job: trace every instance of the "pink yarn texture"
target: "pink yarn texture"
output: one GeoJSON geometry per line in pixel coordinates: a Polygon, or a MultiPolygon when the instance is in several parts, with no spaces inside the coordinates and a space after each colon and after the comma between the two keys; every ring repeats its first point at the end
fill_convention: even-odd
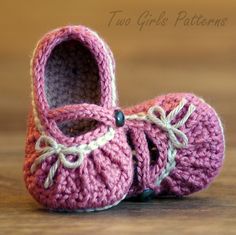
{"type": "Polygon", "coordinates": [[[27,188],[32,196],[41,204],[50,209],[63,210],[96,210],[105,209],[116,204],[125,197],[131,185],[133,176],[132,167],[132,157],[123,128],[115,125],[114,111],[116,108],[115,91],[112,87],[114,68],[114,64],[111,51],[105,43],[92,31],[82,26],[68,26],[53,31],[45,35],[36,47],[32,61],[32,74],[33,100],[32,111],[29,116],[24,169],[24,177],[27,188]],[[72,164],[80,165],[76,167],[72,164]],[[40,158],[45,157],[38,162],[40,158]]]}
{"type": "Polygon", "coordinates": [[[133,107],[124,109],[124,115],[117,105],[117,98],[115,82],[115,64],[113,55],[107,44],[93,31],[83,26],[66,26],[50,32],[41,39],[35,49],[31,65],[32,87],[32,107],[29,114],[25,153],[24,170],[24,178],[26,186],[31,195],[41,204],[48,209],[63,211],[90,211],[106,209],[116,205],[126,197],[137,197],[148,192],[155,196],[181,196],[190,194],[206,188],[218,174],[223,163],[225,146],[222,124],[214,109],[202,99],[188,93],[175,93],[160,96],[133,107]]]}
{"type": "MultiPolygon", "coordinates": [[[[157,105],[163,108],[167,115],[185,98],[186,104],[183,108],[173,119],[170,123],[173,125],[183,119],[190,105],[194,105],[195,109],[184,125],[179,128],[186,136],[188,140],[187,146],[182,148],[175,148],[176,152],[175,159],[170,162],[167,157],[170,151],[169,144],[169,139],[168,132],[159,126],[151,122],[133,119],[126,121],[127,134],[134,153],[135,165],[135,177],[128,196],[135,196],[141,193],[146,189],[150,189],[154,191],[156,195],[162,195],[169,196],[173,195],[178,196],[187,195],[203,189],[207,187],[218,173],[223,163],[224,157],[224,139],[222,125],[219,118],[213,108],[208,105],[205,101],[192,94],[184,93],[179,93],[175,94],[169,94],[161,96],[125,110],[126,117],[134,114],[141,113],[147,113],[149,108],[157,105]],[[166,170],[168,164],[175,164],[171,171],[166,170]],[[163,171],[168,173],[163,179],[159,179],[163,171]]],[[[160,113],[156,113],[156,117],[160,117],[160,113]]]]}

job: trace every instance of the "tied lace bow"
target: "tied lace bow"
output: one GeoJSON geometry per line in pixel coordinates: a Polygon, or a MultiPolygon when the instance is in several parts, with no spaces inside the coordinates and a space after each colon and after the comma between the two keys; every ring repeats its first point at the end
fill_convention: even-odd
{"type": "Polygon", "coordinates": [[[37,158],[36,158],[31,167],[31,173],[35,172],[39,164],[40,164],[48,158],[53,155],[57,157],[56,162],[51,166],[48,174],[46,179],[44,183],[44,187],[46,188],[50,187],[53,183],[53,179],[60,164],[62,164],[65,168],[74,169],[80,166],[84,159],[86,154],[88,154],[94,150],[104,145],[113,138],[115,134],[115,130],[113,128],[109,128],[108,132],[104,135],[94,140],[87,144],[83,144],[76,146],[68,147],[58,143],[52,138],[43,134],[37,141],[35,146],[35,150],[42,154],[37,158]],[[72,161],[66,158],[66,155],[73,155],[77,157],[76,161],[72,161]]]}
{"type": "Polygon", "coordinates": [[[175,124],[171,124],[171,123],[181,111],[187,102],[184,98],[175,109],[173,109],[167,116],[166,113],[161,106],[157,106],[151,107],[148,111],[148,118],[162,129],[166,131],[168,133],[169,139],[167,155],[168,155],[168,160],[166,165],[156,180],[156,185],[160,187],[162,180],[166,178],[175,167],[176,163],[175,159],[177,152],[176,148],[184,148],[188,146],[188,139],[185,133],[178,129],[179,127],[183,126],[194,111],[195,111],[196,107],[192,104],[188,107],[187,111],[183,118],[178,122],[175,124]],[[160,116],[160,118],[156,117],[155,113],[158,112],[160,116]]]}
{"type": "Polygon", "coordinates": [[[165,110],[161,106],[157,105],[153,106],[148,109],[147,113],[140,113],[131,115],[126,117],[127,119],[132,120],[141,120],[148,121],[157,125],[161,129],[167,132],[169,140],[168,141],[168,147],[167,156],[168,160],[165,167],[162,170],[160,174],[156,180],[156,185],[159,186],[164,178],[166,178],[175,167],[176,165],[175,159],[177,152],[177,148],[184,148],[188,146],[188,138],[184,132],[178,129],[185,124],[196,108],[193,104],[190,104],[184,116],[175,124],[171,123],[183,109],[187,103],[187,99],[182,99],[178,106],[176,107],[167,115],[165,110]]]}
{"type": "Polygon", "coordinates": [[[175,148],[182,148],[187,147],[188,143],[188,139],[185,133],[178,129],[179,128],[184,125],[193,112],[195,111],[196,107],[192,104],[190,104],[186,113],[182,119],[175,124],[170,123],[177,117],[177,116],[182,110],[187,103],[187,99],[182,99],[178,106],[176,107],[175,107],[167,116],[165,111],[161,106],[157,105],[152,106],[148,109],[147,113],[139,113],[126,116],[127,121],[128,120],[142,120],[151,122],[155,124],[161,129],[167,132],[169,139],[169,140],[175,148]],[[159,114],[159,117],[157,117],[157,114],[159,114]]]}
{"type": "Polygon", "coordinates": [[[178,129],[179,128],[184,125],[193,112],[195,111],[196,107],[192,104],[190,104],[186,113],[182,119],[178,122],[175,124],[171,124],[171,123],[181,111],[187,102],[187,100],[183,99],[175,109],[173,109],[167,116],[165,110],[160,106],[159,105],[153,106],[148,110],[147,114],[147,118],[158,126],[163,130],[167,132],[170,140],[174,147],[178,148],[182,148],[187,147],[188,143],[188,139],[185,133],[178,129]],[[159,113],[160,117],[159,119],[156,115],[156,113],[159,113]]]}

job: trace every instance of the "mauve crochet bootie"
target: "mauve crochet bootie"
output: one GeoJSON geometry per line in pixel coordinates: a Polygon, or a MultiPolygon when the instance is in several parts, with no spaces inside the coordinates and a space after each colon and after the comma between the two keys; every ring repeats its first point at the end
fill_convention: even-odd
{"type": "Polygon", "coordinates": [[[133,179],[132,154],[122,127],[124,123],[123,114],[116,106],[116,92],[114,70],[114,61],[110,49],[96,33],[83,26],[67,26],[53,31],[45,35],[36,47],[32,61],[32,110],[29,115],[24,168],[24,177],[27,189],[38,202],[49,209],[67,211],[87,211],[107,209],[119,203],[127,195],[133,179]]]}
{"type": "Polygon", "coordinates": [[[203,99],[199,98],[192,94],[179,93],[164,95],[125,110],[126,118],[126,130],[130,145],[133,151],[134,163],[135,170],[134,177],[134,181],[128,196],[135,196],[139,195],[142,200],[146,198],[159,195],[172,196],[178,196],[187,195],[203,189],[207,187],[218,173],[223,161],[225,148],[223,130],[220,120],[213,108],[208,105],[203,99]]]}

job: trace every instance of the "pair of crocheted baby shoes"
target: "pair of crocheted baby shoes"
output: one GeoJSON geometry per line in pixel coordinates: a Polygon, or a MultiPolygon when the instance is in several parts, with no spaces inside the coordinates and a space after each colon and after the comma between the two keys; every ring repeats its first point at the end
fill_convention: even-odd
{"type": "Polygon", "coordinates": [[[24,169],[24,177],[27,188],[32,196],[41,204],[47,208],[54,210],[73,211],[89,211],[106,209],[116,205],[126,197],[137,197],[146,198],[150,196],[176,196],[187,195],[207,187],[218,173],[224,159],[224,139],[222,125],[215,111],[204,100],[193,95],[184,93],[163,95],[154,99],[122,111],[117,105],[117,101],[114,70],[115,64],[111,50],[97,34],[84,26],[67,26],[53,31],[45,35],[38,44],[34,52],[31,69],[32,77],[32,109],[29,116],[24,169]]]}

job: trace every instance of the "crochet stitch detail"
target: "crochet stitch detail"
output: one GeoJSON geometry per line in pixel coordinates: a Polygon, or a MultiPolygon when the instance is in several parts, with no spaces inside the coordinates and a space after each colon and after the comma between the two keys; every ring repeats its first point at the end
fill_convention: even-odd
{"type": "MultiPolygon", "coordinates": [[[[117,98],[117,94],[115,81],[114,66],[113,62],[112,61],[112,57],[109,56],[108,59],[109,59],[108,64],[109,62],[109,66],[108,66],[110,70],[111,82],[112,98],[112,106],[116,106],[117,98]]],[[[96,32],[92,31],[91,33],[94,35],[101,44],[103,48],[106,52],[108,55],[109,53],[109,51],[107,47],[104,42],[100,38],[96,32]]]]}
{"type": "Polygon", "coordinates": [[[144,113],[140,113],[126,116],[126,120],[142,120],[151,122],[155,124],[164,131],[166,131],[169,139],[168,144],[168,161],[165,167],[156,181],[156,185],[159,186],[164,178],[166,178],[175,167],[176,163],[175,160],[177,149],[186,148],[188,145],[188,139],[184,132],[178,129],[185,124],[188,119],[195,110],[197,108],[191,103],[186,113],[182,119],[176,124],[170,124],[182,110],[187,103],[187,99],[182,99],[177,107],[175,108],[167,115],[164,109],[160,105],[155,105],[149,108],[146,114],[144,113]],[[160,115],[159,119],[155,114],[159,114],[160,115]]]}
{"type": "Polygon", "coordinates": [[[78,146],[74,146],[68,147],[64,145],[58,143],[52,138],[43,134],[37,141],[35,146],[35,150],[40,153],[42,153],[34,162],[31,167],[31,173],[35,173],[37,166],[47,159],[49,156],[56,155],[58,159],[50,168],[48,175],[44,183],[44,187],[47,189],[49,187],[53,184],[53,179],[57,171],[57,170],[61,163],[65,168],[74,169],[80,166],[83,162],[85,155],[87,155],[94,150],[105,145],[108,142],[113,139],[115,135],[115,131],[113,128],[109,128],[108,132],[102,136],[94,140],[87,144],[82,144],[78,146]],[[72,155],[70,154],[77,156],[77,161],[72,162],[66,158],[66,155],[72,155]],[[42,148],[42,144],[46,144],[46,146],[42,148]]]}
{"type": "Polygon", "coordinates": [[[46,34],[38,43],[31,60],[32,96],[32,108],[29,115],[24,167],[24,179],[29,193],[43,206],[52,210],[67,211],[89,211],[104,210],[116,205],[125,198],[131,185],[133,173],[132,162],[132,155],[123,128],[117,128],[114,110],[119,109],[116,102],[117,98],[115,82],[115,63],[112,52],[108,46],[95,32],[81,25],[77,26],[70,25],[52,31],[46,34]]]}
{"type": "Polygon", "coordinates": [[[177,123],[172,125],[171,123],[175,118],[181,111],[187,102],[184,98],[175,109],[174,109],[166,116],[165,110],[161,107],[157,105],[152,107],[148,110],[148,117],[149,119],[163,130],[167,132],[171,143],[174,147],[179,148],[187,147],[188,143],[188,139],[186,135],[181,131],[178,128],[184,125],[196,108],[192,103],[189,107],[187,112],[183,118],[177,123]],[[157,112],[160,114],[160,118],[156,118],[155,112],[157,112]],[[182,143],[178,140],[181,139],[182,143]]]}

